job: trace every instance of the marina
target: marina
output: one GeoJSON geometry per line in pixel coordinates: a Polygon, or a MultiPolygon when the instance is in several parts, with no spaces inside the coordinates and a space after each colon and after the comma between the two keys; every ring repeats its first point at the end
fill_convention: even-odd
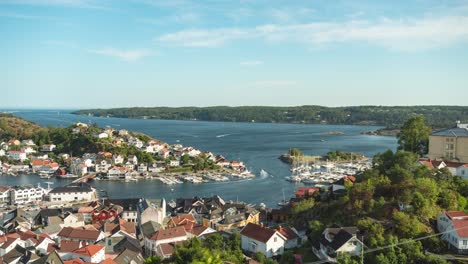
{"type": "MultiPolygon", "coordinates": [[[[173,145],[178,140],[182,144],[221,154],[230,160],[243,160],[250,172],[258,176],[253,178],[240,178],[222,175],[228,177],[229,181],[215,180],[199,183],[184,182],[180,183],[166,184],[154,177],[147,177],[143,176],[135,181],[96,180],[88,182],[95,188],[106,190],[109,196],[114,198],[137,197],[157,198],[186,197],[201,195],[209,196],[216,193],[221,195],[227,199],[235,200],[239,197],[248,202],[254,204],[264,203],[268,206],[275,206],[283,200],[282,189],[286,194],[293,193],[298,186],[311,185],[301,181],[292,184],[284,179],[292,174],[290,166],[280,161],[277,157],[292,147],[299,146],[305,154],[316,155],[323,155],[330,151],[338,149],[349,152],[360,153],[368,157],[388,149],[395,150],[397,145],[396,138],[361,135],[361,131],[374,130],[379,127],[369,126],[276,124],[187,121],[155,120],[89,117],[91,123],[95,123],[101,127],[111,126],[144,133],[173,145]],[[335,135],[321,134],[327,131],[344,131],[345,135],[335,135]],[[215,137],[228,133],[232,135],[223,137],[215,137]],[[327,142],[321,142],[322,137],[327,142]]],[[[57,116],[57,110],[16,111],[16,115],[44,126],[52,125],[66,127],[79,121],[82,117],[69,114],[67,110],[60,110],[61,114],[57,116]]],[[[6,175],[0,176],[0,185],[44,184],[45,181],[53,182],[53,187],[61,186],[75,179],[60,179],[56,177],[41,179],[38,174],[24,173],[15,173],[16,176],[6,175]]],[[[160,174],[163,178],[173,179],[169,174],[160,174]]],[[[200,180],[209,180],[209,174],[200,180]]]]}

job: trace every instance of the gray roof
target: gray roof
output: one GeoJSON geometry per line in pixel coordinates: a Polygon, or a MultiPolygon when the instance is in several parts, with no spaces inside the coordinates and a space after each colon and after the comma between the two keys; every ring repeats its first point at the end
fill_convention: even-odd
{"type": "Polygon", "coordinates": [[[464,137],[468,137],[468,129],[456,127],[452,128],[448,128],[440,130],[435,131],[430,135],[434,136],[441,136],[464,137]]]}
{"type": "Polygon", "coordinates": [[[54,188],[54,189],[49,192],[51,193],[65,193],[74,192],[79,193],[88,192],[92,192],[92,189],[90,185],[86,183],[80,182],[82,183],[74,183],[70,184],[60,187],[54,188]]]}

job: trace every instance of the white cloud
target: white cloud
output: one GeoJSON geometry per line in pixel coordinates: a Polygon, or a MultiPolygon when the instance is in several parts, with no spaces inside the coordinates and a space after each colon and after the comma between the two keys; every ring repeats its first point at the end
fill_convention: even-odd
{"type": "Polygon", "coordinates": [[[33,5],[38,5],[55,6],[59,6],[74,7],[81,8],[102,9],[106,9],[108,8],[100,4],[100,2],[95,0],[0,0],[0,4],[10,4],[33,5]]]}
{"type": "Polygon", "coordinates": [[[256,66],[261,65],[265,62],[258,60],[244,60],[246,61],[241,61],[240,64],[242,66],[256,66]]]}
{"type": "Polygon", "coordinates": [[[464,42],[468,40],[468,16],[448,16],[447,17],[414,19],[393,19],[383,18],[376,22],[365,20],[351,20],[343,22],[318,22],[288,25],[270,24],[247,28],[226,28],[191,30],[185,30],[160,36],[155,40],[165,44],[190,47],[216,47],[230,42],[243,40],[260,39],[266,41],[300,43],[317,46],[327,44],[355,42],[362,42],[399,50],[413,50],[434,48],[459,42],[464,42]]]}
{"type": "Polygon", "coordinates": [[[151,52],[147,50],[121,50],[113,48],[105,48],[107,49],[89,50],[88,51],[88,52],[96,54],[108,56],[117,58],[122,60],[132,62],[130,61],[135,61],[148,56],[152,55],[152,52],[151,52]]]}

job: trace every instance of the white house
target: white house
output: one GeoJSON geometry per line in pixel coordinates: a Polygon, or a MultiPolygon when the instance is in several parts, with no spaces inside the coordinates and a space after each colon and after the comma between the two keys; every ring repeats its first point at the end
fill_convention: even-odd
{"type": "Polygon", "coordinates": [[[107,175],[109,179],[117,179],[124,178],[127,171],[126,171],[125,167],[115,166],[112,167],[112,168],[108,170],[107,175]]]}
{"type": "Polygon", "coordinates": [[[124,158],[120,155],[115,155],[114,154],[113,159],[114,164],[122,164],[124,162],[124,158]]]}
{"type": "Polygon", "coordinates": [[[62,202],[83,201],[92,201],[96,200],[96,190],[92,188],[89,184],[85,183],[74,183],[60,187],[55,188],[49,192],[50,201],[55,202],[62,202]]]}
{"type": "Polygon", "coordinates": [[[178,167],[180,165],[180,161],[178,160],[170,160],[169,166],[174,167],[178,167]]]}
{"type": "Polygon", "coordinates": [[[285,244],[287,239],[280,233],[273,229],[252,223],[248,223],[240,232],[241,238],[241,246],[243,250],[254,253],[259,252],[270,258],[274,256],[283,254],[285,244]]]}
{"type": "Polygon", "coordinates": [[[102,160],[98,162],[97,161],[95,168],[95,169],[97,173],[102,172],[107,172],[112,165],[111,162],[106,161],[108,160],[102,160]]]}
{"type": "Polygon", "coordinates": [[[138,163],[138,159],[135,155],[131,155],[127,158],[129,159],[127,160],[135,165],[139,164],[138,163]]]}
{"type": "Polygon", "coordinates": [[[30,203],[38,201],[42,201],[44,193],[44,189],[38,186],[39,187],[35,187],[31,185],[29,186],[17,186],[10,189],[10,203],[14,205],[15,204],[21,204],[30,203]]]}
{"type": "Polygon", "coordinates": [[[47,145],[42,145],[41,147],[41,151],[44,152],[49,152],[53,151],[56,147],[56,145],[52,144],[45,144],[47,145]]]}
{"type": "Polygon", "coordinates": [[[129,130],[122,129],[121,130],[120,129],[118,133],[119,135],[120,136],[127,136],[129,134],[128,131],[129,130]]]}
{"type": "Polygon", "coordinates": [[[74,250],[72,255],[76,258],[79,258],[89,263],[100,263],[104,261],[106,259],[105,254],[105,246],[101,245],[87,245],[87,246],[74,250]]]}
{"type": "Polygon", "coordinates": [[[138,148],[142,148],[143,146],[143,142],[137,138],[135,137],[130,137],[128,140],[128,144],[132,146],[134,146],[138,148]]]}
{"type": "Polygon", "coordinates": [[[29,146],[35,146],[35,145],[34,141],[30,139],[25,139],[27,140],[22,140],[21,143],[22,145],[29,146]]]}
{"type": "Polygon", "coordinates": [[[108,137],[110,136],[108,134],[103,132],[103,133],[96,134],[95,137],[99,139],[109,138],[108,137]]]}
{"type": "Polygon", "coordinates": [[[5,150],[1,149],[0,150],[0,157],[3,156],[7,155],[6,154],[5,150]]]}
{"type": "Polygon", "coordinates": [[[447,211],[440,214],[437,219],[437,227],[440,232],[446,232],[440,237],[448,243],[448,247],[453,249],[459,254],[468,254],[468,215],[462,211],[447,211]]]}
{"type": "Polygon", "coordinates": [[[63,219],[63,224],[61,225],[62,229],[64,227],[81,227],[85,225],[84,219],[84,215],[81,213],[72,214],[74,213],[68,213],[63,219]]]}
{"type": "Polygon", "coordinates": [[[284,226],[279,226],[276,230],[282,235],[286,238],[285,247],[285,249],[289,249],[299,247],[301,244],[301,238],[298,233],[295,229],[287,226],[283,227],[284,226]]]}
{"type": "Polygon", "coordinates": [[[143,172],[147,172],[148,170],[148,166],[146,164],[142,163],[138,166],[138,172],[143,173],[143,172]]]}
{"type": "Polygon", "coordinates": [[[5,186],[0,186],[0,205],[2,206],[10,204],[10,189],[12,188],[5,186]]]}
{"type": "Polygon", "coordinates": [[[36,153],[36,152],[33,148],[28,146],[29,147],[24,147],[20,150],[26,153],[27,154],[29,154],[36,153]]]}
{"type": "Polygon", "coordinates": [[[167,148],[163,148],[165,149],[160,150],[158,154],[161,157],[165,159],[169,157],[170,153],[170,152],[167,148]]]}
{"type": "Polygon", "coordinates": [[[178,226],[178,227],[163,229],[158,230],[158,231],[150,236],[144,238],[145,252],[147,256],[153,256],[158,255],[162,257],[166,257],[165,255],[161,255],[161,249],[158,249],[159,245],[173,243],[187,240],[189,238],[189,234],[188,234],[183,226],[178,226]]]}
{"type": "Polygon", "coordinates": [[[22,151],[14,151],[12,150],[7,152],[7,155],[10,159],[15,160],[23,161],[27,159],[27,156],[26,152],[22,151]]]}
{"type": "Polygon", "coordinates": [[[464,179],[468,179],[468,164],[464,164],[456,168],[456,174],[457,176],[461,176],[464,179]]]}
{"type": "Polygon", "coordinates": [[[45,236],[41,236],[38,241],[39,242],[35,245],[35,249],[40,253],[45,255],[48,254],[47,249],[48,251],[49,244],[55,244],[55,241],[45,236]]]}
{"type": "Polygon", "coordinates": [[[338,254],[347,254],[355,256],[359,256],[360,255],[363,244],[357,237],[358,228],[354,227],[338,227],[336,228],[326,228],[322,234],[322,239],[320,239],[320,242],[313,246],[312,249],[314,253],[318,258],[322,260],[326,260],[332,262],[336,262],[336,258],[338,254]]]}
{"type": "Polygon", "coordinates": [[[125,163],[125,167],[127,171],[133,171],[135,168],[135,164],[131,163],[133,162],[128,161],[125,163]]]}

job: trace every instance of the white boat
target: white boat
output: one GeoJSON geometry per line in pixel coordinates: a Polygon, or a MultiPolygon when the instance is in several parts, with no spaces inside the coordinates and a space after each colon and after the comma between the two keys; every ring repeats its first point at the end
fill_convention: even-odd
{"type": "Polygon", "coordinates": [[[284,206],[288,204],[289,204],[289,200],[288,202],[285,198],[284,190],[282,190],[283,194],[283,200],[279,202],[278,203],[279,206],[284,206]]]}
{"type": "Polygon", "coordinates": [[[78,178],[79,176],[75,174],[68,173],[64,175],[57,175],[58,178],[63,178],[67,179],[78,178]]]}
{"type": "Polygon", "coordinates": [[[40,178],[47,179],[51,178],[53,176],[51,174],[45,173],[39,173],[40,178]]]}

